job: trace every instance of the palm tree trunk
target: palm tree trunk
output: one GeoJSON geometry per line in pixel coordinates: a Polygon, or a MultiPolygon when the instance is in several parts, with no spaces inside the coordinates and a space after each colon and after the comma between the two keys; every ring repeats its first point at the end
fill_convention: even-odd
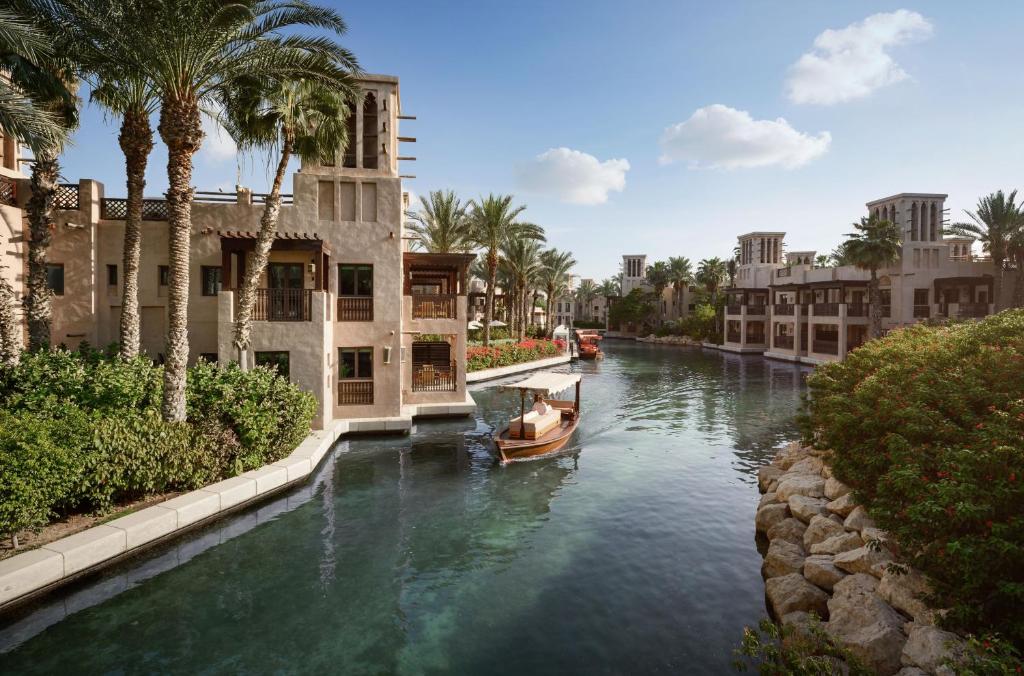
{"type": "Polygon", "coordinates": [[[487,272],[488,276],[485,297],[484,322],[483,335],[483,346],[489,346],[490,338],[490,323],[493,319],[494,301],[494,288],[496,281],[497,268],[498,260],[496,251],[490,249],[487,254],[487,272]]]}
{"type": "Polygon", "coordinates": [[[21,349],[21,330],[15,310],[15,296],[13,288],[7,279],[0,277],[0,366],[12,366],[17,363],[21,349]]]}
{"type": "Polygon", "coordinates": [[[553,338],[553,331],[555,327],[552,316],[553,308],[555,307],[554,292],[554,285],[547,285],[545,289],[547,300],[547,308],[545,326],[545,335],[548,337],[553,338]]]}
{"type": "Polygon", "coordinates": [[[245,277],[239,294],[234,332],[234,340],[238,361],[244,371],[249,367],[246,357],[251,338],[251,320],[256,298],[257,286],[267,266],[270,251],[276,235],[280,212],[280,191],[291,155],[294,138],[293,132],[286,128],[283,133],[281,154],[270,193],[267,198],[255,247],[247,262],[245,277]]]}
{"type": "Polygon", "coordinates": [[[868,288],[869,292],[869,315],[870,319],[869,334],[869,339],[875,339],[881,336],[881,314],[880,299],[879,282],[876,268],[871,268],[868,288]]]}
{"type": "Polygon", "coordinates": [[[51,343],[51,300],[53,294],[47,283],[47,253],[52,240],[52,231],[56,227],[54,213],[55,199],[59,168],[56,157],[47,152],[38,154],[32,170],[30,196],[27,206],[30,236],[28,251],[28,266],[27,293],[24,303],[29,335],[29,350],[43,349],[51,343]]]}
{"type": "Polygon", "coordinates": [[[127,206],[123,250],[123,282],[120,324],[120,355],[125,359],[131,359],[137,356],[140,350],[140,322],[138,292],[138,282],[142,235],[141,227],[146,168],[149,154],[153,147],[153,135],[148,116],[143,110],[124,114],[119,139],[120,146],[125,156],[127,179],[127,206]]]}
{"type": "Polygon", "coordinates": [[[189,350],[188,335],[188,308],[192,189],[191,185],[193,155],[200,148],[203,136],[199,109],[195,101],[166,98],[162,103],[159,132],[168,150],[168,189],[167,194],[169,229],[169,266],[168,321],[162,407],[163,419],[169,422],[182,421],[186,418],[185,397],[189,350]]]}
{"type": "Polygon", "coordinates": [[[1015,254],[1015,276],[1014,281],[1013,304],[1013,308],[1020,308],[1024,307],[1024,250],[1015,254]]]}

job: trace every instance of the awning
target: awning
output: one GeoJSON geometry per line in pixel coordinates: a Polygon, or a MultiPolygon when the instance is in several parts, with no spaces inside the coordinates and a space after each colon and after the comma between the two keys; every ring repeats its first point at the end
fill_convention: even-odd
{"type": "Polygon", "coordinates": [[[519,382],[504,386],[502,389],[529,390],[548,396],[566,390],[581,381],[581,374],[539,373],[519,382]]]}

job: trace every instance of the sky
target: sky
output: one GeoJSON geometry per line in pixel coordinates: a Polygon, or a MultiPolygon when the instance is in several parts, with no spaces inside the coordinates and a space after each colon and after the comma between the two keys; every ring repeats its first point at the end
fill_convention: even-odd
{"type": "MultiPolygon", "coordinates": [[[[402,163],[404,189],[416,196],[451,188],[466,200],[490,193],[512,193],[527,219],[546,228],[549,245],[574,252],[577,274],[599,280],[617,274],[622,254],[648,254],[648,263],[678,255],[692,259],[730,255],[740,233],[758,230],[785,231],[787,249],[830,251],[866,212],[864,202],[900,192],[948,193],[947,207],[956,221],[988,191],[1022,188],[1024,95],[1018,76],[1024,59],[1024,3],[739,2],[571,1],[396,1],[332,3],[350,26],[342,42],[357,54],[364,71],[399,76],[403,111],[418,118],[402,122],[401,135],[419,139],[401,150],[418,161],[402,163]]],[[[124,169],[117,143],[117,122],[90,105],[62,166],[66,179],[93,178],[105,182],[108,196],[124,195],[124,169]]],[[[264,192],[271,176],[267,157],[238,158],[230,141],[212,125],[197,158],[193,184],[199,189],[232,191],[237,181],[264,192]]],[[[166,188],[166,152],[158,143],[147,173],[147,195],[159,196],[166,188]]]]}

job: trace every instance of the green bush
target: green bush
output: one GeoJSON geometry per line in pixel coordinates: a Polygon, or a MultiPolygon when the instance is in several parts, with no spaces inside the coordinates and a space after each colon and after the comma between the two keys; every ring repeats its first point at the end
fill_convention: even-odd
{"type": "Polygon", "coordinates": [[[745,671],[754,664],[762,676],[869,676],[873,673],[847,649],[838,644],[834,638],[826,632],[818,618],[812,614],[807,624],[780,626],[767,619],[762,620],[757,628],[745,627],[743,640],[739,648],[735,650],[734,667],[739,671],[745,671]]]}
{"type": "Polygon", "coordinates": [[[805,436],[822,448],[830,449],[834,475],[851,486],[881,527],[892,532],[915,566],[929,574],[936,583],[934,603],[950,609],[946,622],[954,628],[980,634],[998,632],[1018,647],[1024,646],[1024,513],[1024,311],[1007,311],[979,322],[966,322],[944,327],[917,326],[895,332],[855,350],[844,361],[820,367],[808,378],[809,394],[801,420],[805,436]]]}

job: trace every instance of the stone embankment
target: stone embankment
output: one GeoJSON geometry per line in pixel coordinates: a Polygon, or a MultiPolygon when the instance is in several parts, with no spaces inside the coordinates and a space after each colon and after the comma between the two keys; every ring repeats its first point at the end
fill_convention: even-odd
{"type": "Polygon", "coordinates": [[[763,567],[767,600],[775,619],[785,625],[805,625],[813,612],[820,618],[825,631],[878,674],[907,676],[954,674],[954,670],[944,664],[963,652],[964,640],[935,626],[940,612],[929,608],[922,599],[930,589],[924,575],[904,565],[896,565],[900,551],[898,544],[885,532],[876,527],[863,507],[856,504],[848,487],[833,477],[820,452],[792,443],[758,471],[758,484],[763,494],[756,515],[756,530],[769,540],[763,567]]]}
{"type": "Polygon", "coordinates": [[[687,336],[669,335],[660,337],[650,333],[647,337],[637,337],[635,341],[639,342],[661,344],[679,345],[700,347],[702,343],[687,336]]]}

